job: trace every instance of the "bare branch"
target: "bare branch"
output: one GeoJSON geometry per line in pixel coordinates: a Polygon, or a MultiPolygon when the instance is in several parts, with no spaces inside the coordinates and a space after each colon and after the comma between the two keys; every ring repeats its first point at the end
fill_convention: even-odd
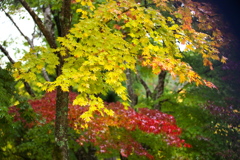
{"type": "Polygon", "coordinates": [[[55,10],[51,10],[51,11],[53,14],[53,18],[55,22],[57,30],[57,32],[58,36],[62,35],[61,29],[60,18],[60,12],[55,10]]]}
{"type": "Polygon", "coordinates": [[[32,49],[34,46],[30,39],[28,38],[30,37],[28,37],[23,33],[15,22],[9,14],[1,7],[1,8],[5,14],[10,20],[14,25],[20,33],[26,40],[31,47],[32,49]]]}
{"type": "Polygon", "coordinates": [[[0,49],[8,59],[11,63],[12,64],[16,63],[15,62],[11,57],[6,49],[0,44],[0,49]]]}
{"type": "Polygon", "coordinates": [[[30,85],[29,86],[29,82],[28,84],[25,80],[23,83],[24,83],[24,86],[26,90],[30,96],[35,97],[35,94],[32,89],[30,85]]]}
{"type": "Polygon", "coordinates": [[[45,80],[50,82],[50,79],[45,68],[42,68],[42,74],[45,80]]]}
{"type": "Polygon", "coordinates": [[[35,38],[36,30],[37,25],[35,23],[33,30],[32,36],[31,43],[33,43],[35,38]]]}
{"type": "Polygon", "coordinates": [[[148,97],[146,98],[151,97],[152,93],[146,82],[142,79],[140,74],[138,73],[137,72],[137,77],[140,82],[143,86],[146,92],[146,97],[148,97]]]}
{"type": "Polygon", "coordinates": [[[19,0],[19,1],[25,9],[26,9],[33,19],[35,23],[36,23],[40,30],[43,34],[51,48],[57,48],[57,45],[55,40],[54,37],[52,37],[51,33],[46,29],[42,21],[37,15],[30,7],[26,1],[24,0],[19,0]]]}
{"type": "Polygon", "coordinates": [[[51,16],[52,14],[50,5],[46,6],[43,6],[42,9],[44,18],[44,22],[43,20],[46,29],[48,30],[52,37],[55,37],[54,30],[54,22],[52,20],[51,16]]]}

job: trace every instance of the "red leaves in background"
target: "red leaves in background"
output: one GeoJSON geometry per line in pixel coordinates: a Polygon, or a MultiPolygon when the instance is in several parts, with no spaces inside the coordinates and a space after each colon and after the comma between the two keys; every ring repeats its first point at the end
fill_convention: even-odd
{"type": "MultiPolygon", "coordinates": [[[[132,131],[140,130],[144,133],[149,134],[161,134],[166,143],[173,146],[180,147],[192,147],[188,144],[187,144],[182,140],[178,137],[181,133],[181,129],[177,126],[174,117],[170,115],[161,112],[157,110],[153,110],[145,108],[139,108],[138,112],[131,108],[125,110],[123,105],[119,102],[115,103],[104,104],[106,108],[111,109],[115,112],[115,116],[110,116],[106,115],[102,116],[96,112],[92,121],[86,122],[80,118],[81,114],[88,110],[88,106],[80,106],[72,105],[72,101],[76,98],[77,94],[72,92],[70,94],[69,115],[69,123],[70,127],[74,128],[80,135],[77,141],[81,146],[87,143],[91,143],[95,146],[99,147],[99,153],[106,153],[110,150],[116,150],[121,152],[122,156],[128,157],[132,153],[142,156],[144,155],[150,159],[154,159],[152,155],[147,152],[147,151],[131,134],[132,131]],[[86,124],[89,128],[83,128],[86,124]]],[[[42,117],[35,122],[39,125],[43,125],[47,123],[53,123],[55,118],[55,104],[56,92],[47,93],[42,99],[36,100],[31,100],[29,101],[34,111],[38,114],[42,117]]],[[[25,121],[19,117],[20,115],[16,106],[10,108],[9,114],[15,113],[15,121],[25,121]]]]}

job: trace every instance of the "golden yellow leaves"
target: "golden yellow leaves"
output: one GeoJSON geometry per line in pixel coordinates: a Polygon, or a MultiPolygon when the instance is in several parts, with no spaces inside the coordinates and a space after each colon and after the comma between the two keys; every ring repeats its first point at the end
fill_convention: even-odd
{"type": "MultiPolygon", "coordinates": [[[[91,121],[91,119],[93,118],[93,114],[96,110],[97,111],[102,115],[104,115],[104,112],[106,115],[113,116],[114,114],[115,113],[111,110],[104,107],[104,104],[102,99],[93,95],[89,95],[82,93],[77,96],[73,103],[75,105],[79,105],[84,107],[85,106],[89,106],[89,110],[83,113],[80,117],[81,118],[87,122],[91,121]]],[[[87,127],[86,125],[85,127],[87,127]]]]}
{"type": "MultiPolygon", "coordinates": [[[[54,82],[48,83],[40,82],[35,85],[49,91],[54,90],[57,86],[61,86],[62,90],[67,91],[70,86],[74,86],[81,95],[73,103],[80,105],[91,105],[89,111],[82,115],[82,118],[89,121],[93,111],[98,110],[103,107],[101,100],[93,96],[94,94],[105,93],[110,90],[115,91],[124,101],[128,100],[126,90],[122,83],[126,78],[124,72],[127,69],[135,70],[136,64],[141,64],[145,66],[151,66],[153,73],[158,74],[163,70],[167,71],[174,77],[179,77],[180,83],[189,82],[194,82],[198,85],[202,84],[211,87],[215,86],[209,82],[202,80],[200,76],[192,70],[188,64],[181,61],[183,54],[179,49],[178,42],[186,45],[186,51],[196,51],[202,55],[204,65],[212,66],[210,59],[219,59],[216,55],[217,50],[211,47],[210,41],[212,41],[211,37],[203,33],[192,30],[191,27],[191,14],[182,16],[188,12],[183,10],[171,17],[165,17],[158,11],[150,7],[146,8],[140,6],[133,1],[117,1],[110,0],[96,8],[90,0],[76,0],[83,6],[89,6],[77,9],[77,12],[81,13],[82,18],[71,30],[67,37],[57,38],[62,46],[53,51],[48,48],[41,48],[36,52],[41,52],[39,57],[32,54],[26,54],[24,61],[28,61],[25,65],[25,69],[23,73],[19,74],[15,73],[15,77],[26,79],[30,81],[36,79],[36,73],[40,72],[42,67],[46,67],[47,71],[53,74],[56,66],[59,62],[57,57],[53,52],[57,52],[64,56],[68,55],[64,63],[63,70],[63,74],[57,78],[54,82]],[[91,17],[88,15],[91,11],[91,17]],[[191,34],[188,33],[190,28],[191,34]],[[30,73],[27,69],[31,69],[30,73]]],[[[16,63],[14,67],[19,68],[24,64],[16,63]]],[[[221,61],[225,64],[226,58],[222,56],[221,61]]],[[[157,2],[167,3],[167,0],[158,0],[157,2]]],[[[111,111],[103,110],[109,115],[113,114],[111,111]]],[[[214,37],[220,33],[214,32],[214,37]]]]}
{"type": "Polygon", "coordinates": [[[204,84],[208,87],[210,88],[214,88],[217,89],[217,87],[211,82],[204,80],[203,79],[204,84]]]}
{"type": "Polygon", "coordinates": [[[203,62],[204,66],[210,66],[210,69],[213,70],[212,64],[213,65],[211,61],[205,58],[204,57],[203,62]]]}
{"type": "Polygon", "coordinates": [[[82,13],[82,18],[89,18],[87,17],[88,13],[87,11],[81,9],[77,9],[76,12],[78,13],[82,13]]]}
{"type": "Polygon", "coordinates": [[[41,47],[36,46],[33,50],[32,48],[29,53],[26,53],[20,61],[15,63],[14,66],[17,70],[14,72],[14,76],[15,76],[17,80],[22,79],[23,79],[28,82],[30,82],[33,86],[37,86],[39,87],[40,85],[36,83],[36,80],[40,82],[40,83],[44,83],[45,81],[42,77],[38,76],[42,74],[42,70],[43,68],[50,74],[54,74],[55,72],[55,66],[59,64],[58,57],[53,53],[52,52],[53,50],[49,48],[41,47]]]}
{"type": "MultiPolygon", "coordinates": [[[[57,78],[55,82],[51,84],[54,86],[61,86],[63,90],[71,86],[74,86],[80,94],[74,101],[74,105],[88,106],[91,108],[80,117],[87,121],[90,121],[94,111],[98,111],[102,114],[105,113],[109,115],[113,115],[113,112],[104,108],[102,100],[93,95],[104,94],[110,90],[114,91],[124,101],[128,100],[126,89],[123,85],[122,82],[126,80],[124,70],[128,68],[134,70],[136,61],[136,59],[130,51],[130,44],[124,40],[122,34],[119,32],[113,32],[107,25],[103,23],[102,19],[108,19],[107,15],[100,17],[97,14],[96,17],[87,18],[83,19],[71,29],[70,34],[66,37],[58,39],[62,46],[57,50],[61,51],[68,50],[69,58],[66,58],[63,68],[63,74],[57,78]]],[[[119,14],[113,10],[109,11],[119,14]]]]}
{"type": "Polygon", "coordinates": [[[95,8],[95,7],[92,2],[91,0],[76,0],[76,2],[80,2],[82,6],[88,6],[90,10],[94,10],[95,8]]]}
{"type": "Polygon", "coordinates": [[[179,77],[179,82],[182,83],[186,82],[187,80],[187,78],[185,74],[180,74],[179,77]]]}
{"type": "Polygon", "coordinates": [[[226,63],[227,59],[226,57],[222,56],[221,61],[222,63],[226,63]]]}
{"type": "Polygon", "coordinates": [[[189,64],[186,63],[181,61],[180,59],[176,59],[173,57],[169,56],[165,58],[163,57],[156,57],[151,60],[153,61],[143,61],[143,65],[147,65],[152,67],[152,72],[156,74],[158,74],[162,71],[168,71],[168,72],[172,77],[173,79],[178,78],[179,82],[182,83],[186,83],[184,82],[190,83],[194,82],[197,86],[199,85],[203,85],[207,86],[211,88],[216,88],[216,86],[212,83],[205,80],[201,78],[202,77],[195,72],[194,72],[189,64]]]}
{"type": "Polygon", "coordinates": [[[92,2],[91,0],[76,0],[77,3],[81,2],[80,3],[83,7],[76,10],[77,13],[81,13],[81,18],[83,19],[87,19],[85,18],[91,17],[92,12],[95,8],[95,7],[92,2]]]}

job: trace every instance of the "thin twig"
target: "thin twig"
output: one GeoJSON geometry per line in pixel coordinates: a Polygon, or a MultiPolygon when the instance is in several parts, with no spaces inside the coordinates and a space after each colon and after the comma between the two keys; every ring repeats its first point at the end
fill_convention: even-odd
{"type": "Polygon", "coordinates": [[[11,16],[1,7],[1,8],[5,14],[10,20],[14,25],[20,33],[26,40],[31,47],[32,48],[34,48],[34,46],[30,39],[28,39],[30,38],[26,36],[20,29],[11,16]]]}
{"type": "Polygon", "coordinates": [[[55,40],[54,37],[52,37],[50,33],[45,27],[42,21],[34,11],[33,11],[25,0],[18,0],[27,11],[33,19],[35,23],[36,23],[40,30],[43,34],[51,48],[57,48],[57,45],[55,40]]]}

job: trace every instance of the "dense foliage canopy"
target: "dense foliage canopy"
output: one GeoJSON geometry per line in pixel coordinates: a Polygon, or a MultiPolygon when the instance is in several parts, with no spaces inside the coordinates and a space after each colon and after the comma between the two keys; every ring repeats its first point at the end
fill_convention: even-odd
{"type": "Polygon", "coordinates": [[[23,45],[27,45],[29,49],[24,51],[21,59],[14,61],[7,49],[9,44],[5,41],[0,43],[0,50],[8,59],[10,63],[6,69],[0,68],[0,87],[1,91],[0,108],[1,125],[0,130],[0,159],[53,159],[57,160],[78,159],[105,159],[109,158],[134,159],[236,159],[239,155],[239,103],[236,89],[239,85],[239,81],[235,75],[239,69],[238,60],[233,58],[236,51],[226,53],[227,47],[232,45],[228,38],[219,16],[214,11],[211,5],[200,1],[184,0],[93,0],[72,0],[54,1],[42,0],[38,1],[28,0],[6,0],[1,2],[0,8],[19,31],[26,41],[23,45]],[[21,30],[11,16],[23,9],[30,15],[37,27],[31,37],[27,37],[21,30]],[[41,45],[33,43],[36,37],[42,40],[41,45]],[[226,56],[230,58],[226,64],[226,56]],[[225,83],[231,80],[231,84],[225,83]]]}

